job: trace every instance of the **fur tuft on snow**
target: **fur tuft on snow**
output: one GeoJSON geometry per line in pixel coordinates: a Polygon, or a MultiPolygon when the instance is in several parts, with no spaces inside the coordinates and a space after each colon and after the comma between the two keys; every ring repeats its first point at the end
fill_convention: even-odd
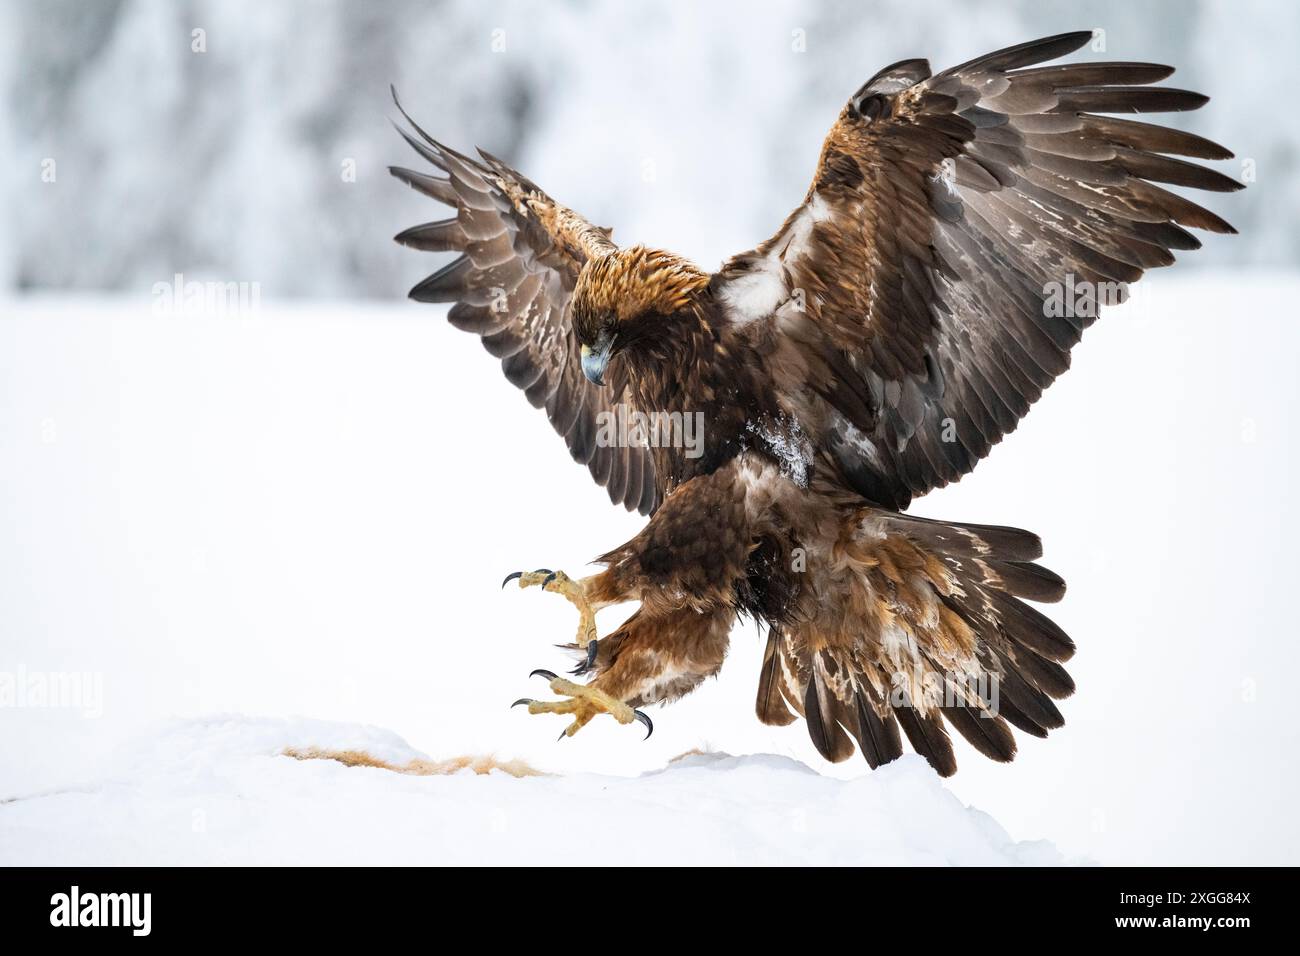
{"type": "Polygon", "coordinates": [[[521,760],[501,761],[490,755],[467,755],[441,760],[413,759],[399,765],[376,757],[362,750],[336,750],[314,747],[287,747],[282,751],[282,755],[301,760],[330,760],[352,767],[359,766],[384,769],[393,772],[418,776],[447,775],[467,769],[479,775],[500,771],[515,777],[538,776],[542,773],[521,760]]]}

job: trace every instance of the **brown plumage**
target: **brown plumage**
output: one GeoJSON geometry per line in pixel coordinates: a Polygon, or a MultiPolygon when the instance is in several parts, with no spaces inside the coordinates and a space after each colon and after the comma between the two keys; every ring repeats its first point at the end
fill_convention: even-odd
{"type": "Polygon", "coordinates": [[[829,760],[843,760],[858,748],[873,768],[901,755],[903,737],[943,775],[956,770],[949,728],[990,759],[1008,762],[1017,748],[1009,726],[1039,737],[1064,723],[1055,703],[1075,689],[1064,667],[1075,646],[1055,624],[1025,603],[1060,600],[1065,583],[1035,562],[1042,552],[1037,536],[1012,528],[933,521],[901,513],[914,498],[969,473],[1068,365],[1070,350],[1104,303],[1123,300],[1127,284],[1200,243],[1184,227],[1231,233],[1226,221],[1155,183],[1227,192],[1240,184],[1183,158],[1224,159],[1231,153],[1193,134],[1102,114],[1196,109],[1204,96],[1152,85],[1173,70],[1141,62],[1040,65],[1085,45],[1086,31],[1020,44],[932,76],[925,60],[905,60],[881,71],[852,96],[827,136],[809,194],[773,236],[710,275],[676,255],[637,246],[625,249],[487,153],[473,160],[433,141],[416,126],[408,140],[445,178],[394,168],[394,175],[456,210],[456,217],[405,231],[397,239],[417,248],[461,255],[410,293],[420,301],[451,302],[451,324],[475,333],[615,500],[651,516],[641,534],[602,557],[607,569],[580,584],[593,609],[633,599],[642,605],[628,622],[598,643],[586,667],[595,688],[633,706],[675,699],[719,670],[737,614],[751,614],[769,627],[756,714],[776,726],[804,716],[814,745],[829,760]],[[703,428],[699,448],[659,441],[609,442],[600,425],[619,404],[671,424],[696,415],[703,428]]]}

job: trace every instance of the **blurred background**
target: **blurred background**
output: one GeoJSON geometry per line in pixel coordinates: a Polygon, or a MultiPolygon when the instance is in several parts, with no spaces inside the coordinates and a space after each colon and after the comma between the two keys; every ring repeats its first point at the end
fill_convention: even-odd
{"type": "Polygon", "coordinates": [[[293,0],[271,4],[247,0],[3,0],[0,4],[0,147],[7,159],[0,171],[0,285],[14,290],[144,290],[179,271],[188,278],[260,282],[263,296],[393,298],[414,284],[410,258],[387,240],[410,221],[417,204],[385,173],[387,164],[418,162],[389,126],[391,82],[420,125],[455,148],[480,146],[517,165],[553,195],[624,238],[660,243],[709,266],[770,233],[804,192],[821,138],[850,92],[880,67],[903,57],[927,56],[936,70],[1021,39],[1088,27],[1102,32],[1088,58],[1155,60],[1179,67],[1171,83],[1213,95],[1209,108],[1169,120],[1229,145],[1271,189],[1234,197],[1231,219],[1243,235],[1191,261],[1288,266],[1300,261],[1300,232],[1270,208],[1300,208],[1300,119],[1284,98],[1300,85],[1300,7],[1289,3],[1204,0],[933,2],[597,3],[293,0]]]}
{"type": "Polygon", "coordinates": [[[863,776],[864,763],[824,764],[801,726],[765,728],[752,715],[762,644],[750,623],[736,627],[723,675],[656,716],[653,739],[601,721],[557,745],[558,720],[508,711],[509,700],[544,689],[527,672],[568,663],[551,645],[573,634],[572,608],[554,596],[497,589],[506,571],[546,566],[577,573],[644,523],[614,508],[477,343],[404,294],[439,262],[390,241],[398,230],[448,213],[389,177],[388,164],[422,165],[392,127],[391,82],[418,123],[454,148],[487,148],[626,243],[641,241],[685,254],[706,268],[770,235],[805,193],[823,136],[850,93],[886,63],[926,55],[936,70],[1029,38],[1088,27],[1098,42],[1074,57],[1175,64],[1174,84],[1212,95],[1205,109],[1156,121],[1194,130],[1237,152],[1217,167],[1250,188],[1197,198],[1240,228],[1150,276],[1074,350],[1074,367],[973,475],[916,503],[922,515],[1032,528],[1071,592],[1049,612],[1079,643],[1066,726],[1046,741],[1026,739],[1014,765],[990,765],[959,741],[959,774],[945,785],[1021,838],[1049,838],[1069,856],[1128,863],[1295,862],[1300,851],[1300,731],[1294,716],[1296,499],[1300,265],[1300,119],[1289,100],[1300,85],[1300,4],[1251,2],[967,2],[566,3],[123,0],[0,0],[0,542],[0,674],[96,674],[103,686],[95,707],[0,706],[0,829],[5,799],[120,779],[115,747],[160,720],[216,714],[291,715],[388,727],[434,757],[493,752],[564,772],[642,773],[693,747],[787,754],[828,775],[863,776]],[[157,306],[178,273],[188,282],[248,283],[258,294],[229,308],[157,306]]]}

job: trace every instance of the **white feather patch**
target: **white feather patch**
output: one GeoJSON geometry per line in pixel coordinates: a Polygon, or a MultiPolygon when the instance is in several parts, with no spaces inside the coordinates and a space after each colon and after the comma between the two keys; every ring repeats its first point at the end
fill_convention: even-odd
{"type": "Polygon", "coordinates": [[[721,298],[735,321],[743,324],[767,318],[793,296],[788,269],[799,259],[812,251],[811,240],[814,225],[831,217],[832,209],[819,194],[815,194],[793,218],[787,228],[776,237],[768,254],[752,262],[747,272],[728,282],[721,292],[721,298]]]}

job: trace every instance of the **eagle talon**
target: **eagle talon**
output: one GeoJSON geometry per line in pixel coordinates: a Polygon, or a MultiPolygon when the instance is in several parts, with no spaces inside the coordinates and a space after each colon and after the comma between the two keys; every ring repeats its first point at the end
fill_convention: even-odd
{"type": "Polygon", "coordinates": [[[567,699],[555,701],[540,701],[523,697],[510,706],[526,705],[530,714],[554,713],[572,715],[574,719],[561,735],[561,739],[572,736],[599,714],[606,713],[613,717],[621,724],[628,724],[638,720],[648,728],[647,739],[653,731],[653,725],[649,717],[642,712],[592,686],[577,684],[543,669],[536,669],[529,676],[542,676],[549,680],[551,691],[567,699]]]}
{"type": "Polygon", "coordinates": [[[502,588],[513,580],[518,580],[520,589],[538,585],[544,590],[562,595],[579,609],[580,619],[575,642],[578,647],[587,649],[589,664],[594,664],[594,644],[598,636],[595,618],[596,609],[587,598],[584,583],[571,578],[564,572],[540,568],[531,572],[511,572],[502,583],[502,588]]]}
{"type": "MultiPolygon", "coordinates": [[[[555,575],[548,569],[542,568],[530,573],[520,571],[512,572],[505,577],[501,585],[502,589],[511,581],[522,578],[526,573],[531,577],[537,575],[551,575],[545,580],[548,581],[555,575]]],[[[521,588],[527,587],[530,582],[521,582],[521,588]]]]}
{"type": "MultiPolygon", "coordinates": [[[[577,676],[588,673],[594,669],[596,661],[598,649],[598,640],[593,638],[587,645],[586,654],[583,661],[567,673],[577,676]]],[[[572,649],[574,645],[557,645],[565,649],[572,649]]]]}

